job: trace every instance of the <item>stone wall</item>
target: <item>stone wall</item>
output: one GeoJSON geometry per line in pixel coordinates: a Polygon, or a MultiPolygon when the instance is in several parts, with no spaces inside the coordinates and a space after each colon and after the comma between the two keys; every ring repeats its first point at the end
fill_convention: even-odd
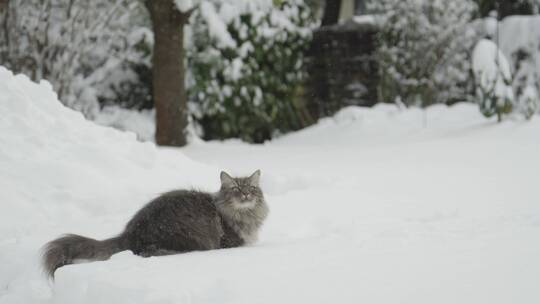
{"type": "Polygon", "coordinates": [[[377,30],[373,24],[368,22],[355,22],[351,20],[343,24],[322,27],[315,32],[312,43],[307,55],[307,69],[310,76],[306,86],[306,101],[311,115],[315,118],[331,115],[341,108],[350,105],[373,106],[377,101],[377,88],[378,78],[376,61],[374,57],[375,41],[377,30]]]}

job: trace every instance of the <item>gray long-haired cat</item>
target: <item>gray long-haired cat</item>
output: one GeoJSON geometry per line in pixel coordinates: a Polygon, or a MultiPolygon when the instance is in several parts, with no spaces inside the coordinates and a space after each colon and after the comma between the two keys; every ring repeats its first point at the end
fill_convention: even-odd
{"type": "Polygon", "coordinates": [[[124,231],[115,237],[101,241],[73,234],[65,235],[46,244],[43,253],[43,266],[49,278],[54,278],[55,270],[65,265],[87,261],[100,261],[109,259],[113,254],[129,249],[135,254],[145,257],[172,254],[190,251],[236,247],[255,242],[260,228],[269,211],[259,184],[260,171],[258,170],[249,177],[233,178],[223,171],[220,175],[222,188],[216,193],[209,193],[192,190],[177,190],[166,193],[154,199],[136,213],[126,226],[124,231]]]}

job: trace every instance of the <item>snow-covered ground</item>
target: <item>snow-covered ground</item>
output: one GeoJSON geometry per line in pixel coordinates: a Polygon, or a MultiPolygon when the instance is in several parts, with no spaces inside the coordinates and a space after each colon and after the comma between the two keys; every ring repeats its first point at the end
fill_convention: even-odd
{"type": "Polygon", "coordinates": [[[484,119],[474,105],[460,104],[452,107],[436,106],[427,110],[399,110],[392,106],[380,106],[373,109],[348,108],[312,127],[262,145],[249,145],[237,141],[196,143],[182,149],[165,149],[136,141],[135,135],[95,125],[59,103],[48,84],[33,85],[25,76],[15,76],[0,67],[0,303],[388,303],[540,303],[540,190],[540,120],[536,118],[529,122],[509,121],[500,124],[484,119]],[[117,233],[136,210],[160,192],[179,187],[194,187],[215,191],[219,184],[218,171],[224,169],[236,174],[247,174],[258,168],[262,169],[262,184],[272,211],[258,243],[249,247],[144,259],[123,251],[108,261],[66,266],[58,270],[54,285],[46,281],[39,267],[39,249],[47,241],[63,233],[70,232],[102,239],[117,233]]]}

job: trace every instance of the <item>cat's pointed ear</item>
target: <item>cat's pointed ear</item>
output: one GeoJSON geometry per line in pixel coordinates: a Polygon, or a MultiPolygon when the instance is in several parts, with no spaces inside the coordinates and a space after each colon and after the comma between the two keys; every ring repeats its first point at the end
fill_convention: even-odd
{"type": "Polygon", "coordinates": [[[256,170],[249,178],[250,184],[253,186],[259,186],[259,184],[261,172],[260,170],[256,170]]]}
{"type": "Polygon", "coordinates": [[[220,176],[220,178],[222,186],[228,187],[232,187],[234,184],[234,180],[230,175],[223,171],[221,171],[220,176]]]}

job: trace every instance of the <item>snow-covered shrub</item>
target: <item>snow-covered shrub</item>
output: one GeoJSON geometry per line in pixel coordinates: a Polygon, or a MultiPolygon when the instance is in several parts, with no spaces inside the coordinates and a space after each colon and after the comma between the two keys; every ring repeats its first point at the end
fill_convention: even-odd
{"type": "Polygon", "coordinates": [[[218,138],[238,137],[248,141],[259,142],[266,140],[276,133],[297,129],[303,126],[300,118],[299,91],[305,76],[303,68],[304,51],[310,39],[312,22],[310,10],[302,0],[279,1],[277,5],[270,0],[211,0],[202,2],[192,18],[192,43],[188,48],[188,90],[191,103],[191,112],[196,121],[203,127],[205,139],[218,138]]]}
{"type": "Polygon", "coordinates": [[[514,95],[514,99],[512,108],[513,113],[520,113],[529,119],[540,107],[540,70],[540,41],[538,38],[538,30],[540,27],[540,15],[532,16],[509,16],[500,21],[494,16],[487,18],[475,20],[475,24],[479,33],[483,36],[492,39],[497,44],[509,63],[511,72],[512,84],[514,95]]]}
{"type": "MultiPolygon", "coordinates": [[[[496,42],[505,58],[504,61],[508,62],[510,73],[511,85],[513,92],[512,106],[506,106],[506,111],[510,111],[521,114],[527,118],[531,118],[534,113],[540,108],[540,101],[539,97],[540,87],[540,42],[538,39],[538,29],[540,26],[540,16],[509,16],[500,21],[493,17],[485,18],[481,20],[477,20],[478,29],[485,37],[489,37],[496,42]]],[[[496,51],[492,50],[491,55],[489,60],[494,61],[496,51]]],[[[492,45],[491,48],[494,49],[498,46],[492,45]]]]}
{"type": "Polygon", "coordinates": [[[539,110],[540,106],[540,98],[538,95],[539,89],[537,86],[533,86],[529,85],[524,88],[520,93],[517,98],[517,105],[518,110],[525,118],[530,119],[539,110]]]}
{"type": "Polygon", "coordinates": [[[538,96],[540,81],[538,74],[535,70],[534,54],[531,53],[524,49],[519,49],[512,53],[511,59],[513,64],[513,77],[512,86],[515,93],[515,97],[514,107],[516,111],[521,113],[528,119],[532,117],[538,110],[540,105],[540,101],[538,96]]]}
{"type": "Polygon", "coordinates": [[[516,96],[515,111],[522,113],[526,117],[530,117],[534,112],[538,110],[540,101],[538,99],[540,84],[540,42],[538,29],[540,28],[540,16],[511,16],[503,19],[494,30],[493,37],[497,37],[502,52],[506,55],[510,62],[513,75],[513,88],[516,96]]]}
{"type": "MultiPolygon", "coordinates": [[[[132,22],[133,15],[141,10],[142,4],[136,1],[120,0],[29,0],[25,1],[7,1],[0,17],[0,22],[3,26],[0,42],[0,64],[6,66],[15,72],[26,74],[34,80],[47,79],[53,86],[61,101],[68,106],[82,112],[91,119],[99,109],[99,100],[106,102],[125,98],[127,90],[131,94],[138,90],[147,91],[139,78],[140,71],[136,69],[144,66],[144,59],[148,54],[137,50],[136,45],[140,44],[145,35],[136,35],[143,30],[132,22]]],[[[146,91],[141,95],[149,95],[146,91]]]]}
{"type": "Polygon", "coordinates": [[[378,60],[381,80],[379,86],[380,99],[384,102],[401,100],[408,105],[420,105],[425,106],[435,103],[449,103],[457,101],[466,100],[471,89],[469,86],[471,82],[469,53],[473,46],[477,35],[467,26],[476,7],[472,1],[468,0],[447,1],[443,0],[424,1],[414,0],[382,0],[370,2],[370,10],[378,15],[380,24],[379,45],[376,53],[378,60]]]}
{"type": "Polygon", "coordinates": [[[101,106],[116,105],[126,108],[130,108],[139,110],[144,109],[149,109],[153,107],[152,92],[152,65],[151,60],[153,44],[153,34],[150,28],[146,26],[133,27],[128,34],[126,41],[127,43],[118,55],[120,60],[119,64],[109,67],[106,73],[100,82],[97,78],[94,84],[98,91],[98,99],[101,106]]]}
{"type": "Polygon", "coordinates": [[[496,114],[500,122],[503,115],[513,111],[514,95],[512,85],[512,77],[509,62],[492,40],[483,39],[478,42],[473,51],[473,72],[475,76],[476,88],[476,97],[480,107],[480,111],[488,118],[496,114]]]}

